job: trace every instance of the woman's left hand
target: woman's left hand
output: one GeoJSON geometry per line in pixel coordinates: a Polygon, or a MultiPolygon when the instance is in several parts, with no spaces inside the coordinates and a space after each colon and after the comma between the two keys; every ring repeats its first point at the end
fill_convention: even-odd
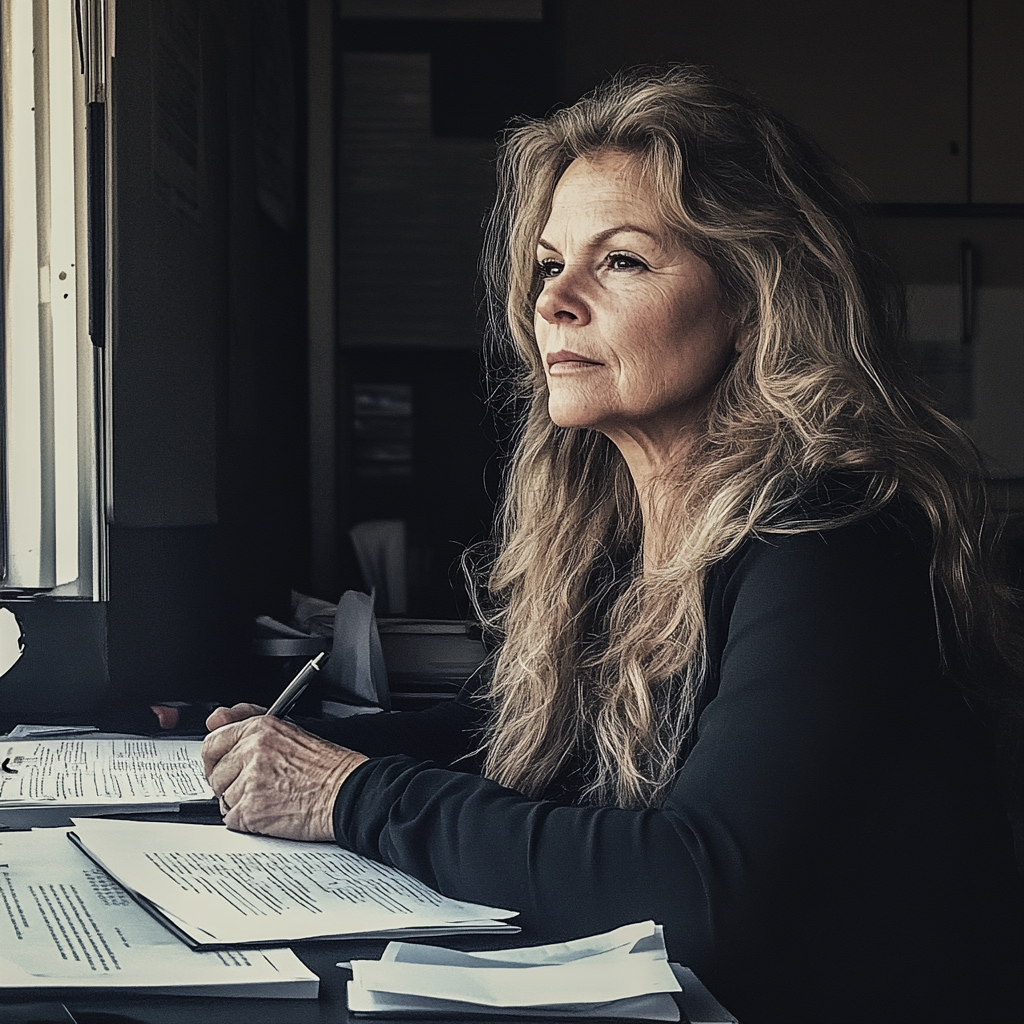
{"type": "Polygon", "coordinates": [[[224,725],[206,736],[202,750],[205,772],[220,802],[225,824],[232,830],[307,841],[333,840],[333,805],[344,779],[367,757],[311,735],[295,725],[263,715],[224,725]]]}

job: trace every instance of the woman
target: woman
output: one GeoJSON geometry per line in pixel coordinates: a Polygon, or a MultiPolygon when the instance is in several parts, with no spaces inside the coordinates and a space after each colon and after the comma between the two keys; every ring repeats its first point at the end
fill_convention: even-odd
{"type": "Polygon", "coordinates": [[[1021,888],[996,778],[989,724],[1020,720],[1020,660],[1009,597],[992,581],[982,545],[980,469],[968,440],[918,397],[896,356],[901,310],[884,274],[861,248],[835,172],[798,132],[755,102],[690,69],[674,67],[618,77],[572,107],[510,131],[501,152],[500,189],[486,252],[495,342],[510,405],[522,413],[489,581],[488,625],[499,639],[489,684],[426,713],[365,717],[337,726],[334,746],[244,705],[214,713],[205,754],[229,827],[339,843],[404,869],[451,896],[519,910],[528,940],[556,940],[651,917],[663,923],[671,956],[691,966],[743,1021],[1014,1020],[1020,1012],[1021,888]]]}

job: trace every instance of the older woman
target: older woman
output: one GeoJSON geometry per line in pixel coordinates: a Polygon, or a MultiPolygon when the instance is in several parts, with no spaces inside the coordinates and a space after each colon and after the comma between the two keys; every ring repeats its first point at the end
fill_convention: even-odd
{"type": "Polygon", "coordinates": [[[991,579],[981,541],[981,474],[970,442],[920,398],[896,357],[901,311],[885,276],[860,246],[836,175],[811,144],[759,104],[685,67],[620,76],[568,109],[510,131],[501,152],[500,189],[486,254],[495,331],[509,404],[522,412],[489,579],[488,624],[499,640],[488,681],[454,702],[422,713],[363,717],[338,726],[332,744],[244,705],[214,713],[204,753],[230,828],[339,843],[407,871],[453,897],[518,909],[528,939],[553,941],[649,917],[663,923],[671,956],[691,966],[744,1021],[1013,1020],[1020,1013],[1021,887],[996,774],[991,725],[1020,720],[1020,658],[1009,598],[991,579]]]}

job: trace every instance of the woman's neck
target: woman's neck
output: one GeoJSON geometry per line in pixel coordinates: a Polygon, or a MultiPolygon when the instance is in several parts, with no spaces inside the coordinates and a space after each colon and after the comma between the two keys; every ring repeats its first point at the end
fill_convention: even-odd
{"type": "Polygon", "coordinates": [[[669,525],[671,518],[668,508],[668,503],[674,496],[678,501],[677,484],[673,487],[663,475],[647,481],[642,490],[638,487],[638,497],[643,527],[642,539],[642,562],[644,574],[664,564],[671,553],[669,539],[669,525]]]}
{"type": "Polygon", "coordinates": [[[631,475],[637,495],[643,527],[642,560],[645,573],[661,565],[671,556],[670,527],[673,517],[673,506],[678,503],[681,469],[686,464],[692,445],[692,435],[676,435],[672,444],[642,446],[617,444],[631,475]]]}

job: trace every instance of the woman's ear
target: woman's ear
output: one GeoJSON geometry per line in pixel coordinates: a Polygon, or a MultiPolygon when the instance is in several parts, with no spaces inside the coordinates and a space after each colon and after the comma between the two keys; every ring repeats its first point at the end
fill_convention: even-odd
{"type": "Polygon", "coordinates": [[[738,354],[744,351],[749,341],[750,333],[747,328],[741,328],[737,330],[734,343],[734,351],[738,354]]]}

